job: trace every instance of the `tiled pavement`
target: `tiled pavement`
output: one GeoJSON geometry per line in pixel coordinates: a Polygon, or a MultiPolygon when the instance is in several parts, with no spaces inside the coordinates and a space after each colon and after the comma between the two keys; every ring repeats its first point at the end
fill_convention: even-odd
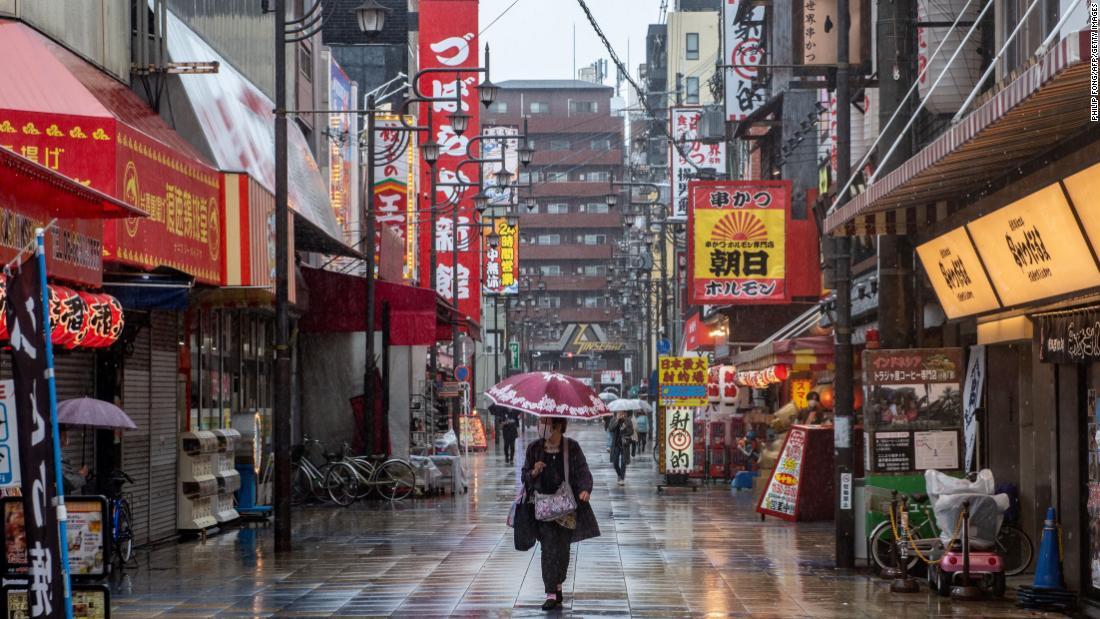
{"type": "MultiPolygon", "coordinates": [[[[493,451],[472,458],[469,495],[417,500],[394,506],[371,503],[345,508],[309,508],[295,512],[295,551],[287,557],[273,554],[271,529],[254,528],[228,532],[202,543],[176,544],[139,554],[139,566],[113,585],[114,617],[376,617],[510,617],[541,616],[542,587],[537,549],[516,553],[504,522],[514,487],[514,471],[493,451]]],[[[932,617],[951,616],[984,617],[1040,616],[1017,610],[1010,601],[957,604],[925,593],[911,595],[890,594],[887,583],[860,573],[840,573],[831,568],[832,547],[831,524],[760,522],[748,493],[736,494],[721,486],[657,494],[652,459],[640,459],[630,467],[626,487],[616,486],[599,429],[573,426],[570,433],[580,438],[597,482],[591,500],[604,535],[575,546],[562,615],[610,617],[932,617]]]]}

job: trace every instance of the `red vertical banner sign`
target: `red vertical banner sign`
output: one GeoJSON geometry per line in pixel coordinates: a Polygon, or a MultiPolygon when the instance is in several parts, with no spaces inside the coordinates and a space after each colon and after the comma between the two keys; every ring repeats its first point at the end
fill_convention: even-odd
{"type": "Polygon", "coordinates": [[[435,140],[441,145],[436,178],[439,185],[436,195],[431,196],[431,168],[427,162],[421,161],[421,204],[420,245],[421,285],[430,285],[431,224],[427,209],[436,204],[436,290],[442,297],[451,301],[453,279],[458,278],[456,305],[463,316],[475,321],[480,321],[481,301],[481,235],[475,225],[479,219],[472,199],[478,191],[479,170],[476,164],[458,166],[466,158],[469,139],[480,131],[477,85],[481,79],[478,73],[461,71],[478,67],[478,0],[421,0],[419,13],[420,25],[420,69],[454,69],[454,73],[435,72],[424,74],[418,85],[421,95],[444,100],[421,104],[420,125],[426,125],[430,116],[435,140]],[[461,111],[471,116],[468,128],[461,137],[452,129],[450,115],[458,109],[457,95],[461,91],[461,111]],[[458,265],[454,264],[453,247],[458,242],[458,265]],[[455,187],[454,183],[465,183],[470,187],[455,187]]]}

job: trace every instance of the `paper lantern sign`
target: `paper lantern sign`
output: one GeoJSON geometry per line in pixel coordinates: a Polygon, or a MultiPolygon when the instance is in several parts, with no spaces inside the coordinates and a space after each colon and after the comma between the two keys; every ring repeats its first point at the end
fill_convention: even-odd
{"type": "MultiPolygon", "coordinates": [[[[54,345],[70,349],[78,347],[91,348],[103,348],[111,346],[121,334],[124,325],[123,310],[119,301],[109,295],[75,291],[67,287],[56,285],[48,285],[51,329],[51,340],[54,345]]],[[[7,326],[6,313],[6,279],[0,276],[0,340],[8,340],[10,336],[7,326]]]]}
{"type": "Polygon", "coordinates": [[[721,399],[720,376],[720,366],[713,366],[708,370],[707,393],[707,399],[710,404],[715,404],[719,403],[721,399]]]}

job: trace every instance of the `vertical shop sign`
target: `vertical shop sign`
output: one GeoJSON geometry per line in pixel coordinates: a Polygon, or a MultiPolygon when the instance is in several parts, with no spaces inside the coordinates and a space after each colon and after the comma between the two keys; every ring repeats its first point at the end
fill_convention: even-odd
{"type": "Polygon", "coordinates": [[[725,94],[727,119],[731,121],[742,121],[767,101],[767,88],[760,83],[760,65],[765,62],[765,51],[763,44],[765,25],[765,6],[745,7],[741,6],[751,4],[753,0],[725,0],[722,6],[722,36],[725,68],[725,94]]]}
{"type": "Polygon", "coordinates": [[[0,488],[19,487],[21,483],[19,449],[19,436],[15,401],[14,384],[11,380],[0,381],[0,488]]]}
{"type": "Polygon", "coordinates": [[[690,302],[697,305],[716,304],[757,304],[790,302],[790,293],[786,283],[787,252],[786,241],[789,227],[791,181],[691,181],[691,210],[688,222],[689,253],[688,270],[690,302]]]}
{"type": "Polygon", "coordinates": [[[492,227],[486,229],[484,242],[485,250],[485,271],[484,292],[488,295],[518,295],[519,258],[518,225],[510,225],[507,217],[498,217],[491,220],[492,227]],[[495,248],[488,241],[488,237],[495,232],[498,238],[495,248]]]}
{"type": "Polygon", "coordinates": [[[964,459],[964,470],[968,473],[972,471],[975,463],[975,449],[978,427],[976,415],[981,399],[986,370],[985,345],[970,346],[970,355],[963,393],[963,418],[965,438],[964,459]]]}
{"type": "Polygon", "coordinates": [[[415,133],[403,130],[401,119],[395,115],[379,115],[376,119],[375,144],[375,181],[374,204],[376,219],[379,225],[377,243],[381,242],[380,229],[383,225],[396,232],[404,246],[403,279],[414,280],[417,276],[418,249],[417,244],[418,233],[416,205],[416,182],[417,162],[415,133]]]}
{"type": "Polygon", "coordinates": [[[689,179],[695,169],[714,169],[720,175],[726,170],[726,143],[706,144],[699,139],[699,126],[703,112],[700,107],[672,108],[670,112],[670,133],[675,144],[670,144],[670,176],[673,180],[672,193],[673,221],[685,221],[688,213],[689,179]]]}
{"type": "Polygon", "coordinates": [[[693,409],[684,407],[667,407],[665,411],[665,442],[666,448],[664,473],[669,474],[688,474],[694,469],[694,430],[693,409]]]}
{"type": "Polygon", "coordinates": [[[774,470],[757,507],[758,512],[790,521],[796,521],[797,508],[803,460],[807,441],[807,431],[804,427],[791,427],[785,440],[774,470]]]}
{"type": "Polygon", "coordinates": [[[57,488],[54,477],[54,428],[51,418],[51,400],[47,378],[49,369],[46,354],[47,327],[44,317],[42,282],[46,279],[33,255],[8,280],[6,313],[9,326],[16,411],[18,419],[21,478],[23,482],[23,507],[28,569],[29,597],[32,617],[65,617],[66,588],[62,572],[62,558],[56,504],[57,488]]]}
{"type": "Polygon", "coordinates": [[[808,396],[813,387],[813,380],[809,378],[798,378],[790,380],[790,390],[791,400],[801,411],[808,407],[808,396]]]}
{"type": "MultiPolygon", "coordinates": [[[[493,161],[483,164],[483,191],[489,200],[489,205],[494,206],[510,205],[515,203],[516,187],[515,183],[509,188],[505,189],[498,187],[496,173],[504,169],[513,174],[518,174],[518,150],[519,144],[518,137],[513,137],[509,139],[486,139],[480,141],[481,149],[481,158],[493,161]]],[[[518,136],[519,130],[515,127],[488,127],[483,130],[483,135],[496,136],[503,138],[510,136],[518,136]]],[[[516,180],[514,175],[512,180],[516,180]]]]}
{"type": "MultiPolygon", "coordinates": [[[[473,204],[480,173],[476,166],[458,166],[467,156],[468,137],[480,133],[478,90],[479,74],[468,70],[478,68],[478,0],[421,0],[420,5],[420,69],[450,69],[455,73],[435,72],[425,74],[417,86],[424,96],[445,99],[422,104],[422,119],[432,118],[429,124],[436,130],[434,138],[441,146],[437,169],[438,192],[426,198],[431,202],[420,209],[426,211],[431,204],[440,205],[436,219],[436,289],[441,296],[453,302],[466,318],[477,321],[481,310],[481,235],[475,233],[479,217],[473,204]],[[451,125],[449,116],[460,109],[471,116],[465,135],[460,137],[451,125]],[[459,263],[454,265],[453,250],[457,243],[459,263]],[[457,299],[452,299],[453,283],[457,278],[457,299]]],[[[424,270],[430,262],[431,221],[421,223],[421,260],[424,270]]],[[[422,161],[421,186],[430,189],[430,165],[422,161]]],[[[430,282],[430,273],[421,271],[421,282],[430,282]]]]}
{"type": "Polygon", "coordinates": [[[680,407],[707,406],[706,386],[708,373],[708,359],[704,357],[670,357],[660,356],[659,361],[659,372],[661,403],[666,406],[680,407]]]}
{"type": "MultiPolygon", "coordinates": [[[[356,243],[355,232],[352,228],[351,183],[352,145],[357,143],[352,132],[353,113],[337,113],[329,115],[329,182],[330,198],[337,224],[343,235],[341,240],[353,247],[356,243]]],[[[352,90],[351,80],[334,59],[330,57],[330,72],[329,91],[330,109],[346,111],[353,109],[352,90]]]]}

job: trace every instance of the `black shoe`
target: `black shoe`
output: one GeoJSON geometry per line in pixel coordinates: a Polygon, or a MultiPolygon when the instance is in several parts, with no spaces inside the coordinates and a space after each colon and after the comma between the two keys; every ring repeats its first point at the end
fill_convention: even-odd
{"type": "Polygon", "coordinates": [[[546,611],[552,610],[561,606],[562,604],[562,595],[559,591],[554,598],[547,598],[543,604],[541,608],[546,611]]]}

